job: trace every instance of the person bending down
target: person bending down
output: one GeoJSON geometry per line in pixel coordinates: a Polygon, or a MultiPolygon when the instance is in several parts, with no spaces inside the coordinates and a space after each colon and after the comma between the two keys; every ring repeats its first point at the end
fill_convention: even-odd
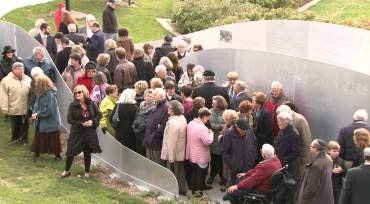
{"type": "Polygon", "coordinates": [[[233,185],[229,187],[226,193],[223,198],[224,201],[229,200],[233,204],[243,203],[243,196],[252,193],[265,193],[269,191],[270,184],[273,173],[280,169],[281,165],[280,161],[275,154],[274,148],[269,144],[264,144],[261,150],[263,159],[257,166],[250,170],[245,173],[241,173],[237,175],[239,181],[237,185],[233,185]]]}

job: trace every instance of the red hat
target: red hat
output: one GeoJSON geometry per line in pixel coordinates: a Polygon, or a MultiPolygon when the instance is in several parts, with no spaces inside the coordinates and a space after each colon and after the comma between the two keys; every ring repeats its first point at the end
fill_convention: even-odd
{"type": "Polygon", "coordinates": [[[58,8],[62,8],[66,6],[65,5],[63,2],[59,2],[57,5],[58,8]]]}

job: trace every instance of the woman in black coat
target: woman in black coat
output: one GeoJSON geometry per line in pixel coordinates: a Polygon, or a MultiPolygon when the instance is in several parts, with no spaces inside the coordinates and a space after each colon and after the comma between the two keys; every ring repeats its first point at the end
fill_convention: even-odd
{"type": "Polygon", "coordinates": [[[70,104],[68,112],[68,122],[71,126],[70,133],[67,144],[67,150],[66,155],[67,157],[65,169],[61,176],[62,178],[67,177],[71,174],[70,169],[73,162],[74,157],[82,152],[84,153],[85,177],[89,177],[89,173],[91,161],[91,153],[101,153],[102,151],[100,147],[97,133],[95,129],[99,126],[99,122],[102,116],[97,107],[89,98],[89,93],[87,89],[84,85],[79,85],[74,88],[73,92],[75,100],[70,104]]]}
{"type": "Polygon", "coordinates": [[[136,92],[132,89],[127,89],[122,92],[122,93],[120,97],[114,110],[115,111],[117,107],[118,109],[119,121],[119,126],[116,132],[116,138],[120,143],[134,151],[136,151],[136,138],[132,127],[136,114],[138,108],[135,100],[136,92]]]}
{"type": "Polygon", "coordinates": [[[137,81],[144,80],[148,82],[149,84],[150,80],[154,77],[154,70],[152,66],[149,62],[145,62],[144,59],[144,51],[140,49],[136,49],[133,53],[133,62],[136,68],[137,74],[137,81]]]}

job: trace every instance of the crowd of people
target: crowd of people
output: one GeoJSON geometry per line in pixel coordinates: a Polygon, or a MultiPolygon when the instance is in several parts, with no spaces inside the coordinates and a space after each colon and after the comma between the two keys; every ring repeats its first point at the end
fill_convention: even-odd
{"type": "Polygon", "coordinates": [[[339,131],[338,140],[327,142],[320,139],[312,139],[309,123],[284,93],[283,85],[277,81],[272,82],[270,92],[266,94],[260,91],[250,92],[245,81],[240,80],[238,72],[231,71],[226,75],[227,83],[222,85],[216,84],[216,73],[210,69],[190,63],[183,68],[178,60],[203,49],[198,43],[192,46],[190,38],[182,38],[174,45],[172,35],[164,36],[162,46],[155,48],[149,44],[144,44],[143,48],[136,48],[126,28],[118,29],[114,12],[115,0],[109,0],[103,14],[103,33],[94,16],[87,14],[85,26],[78,28],[71,14],[60,3],[55,14],[58,33],[52,36],[50,26],[41,20],[37,21],[38,28],[32,32],[43,47],[35,47],[31,56],[23,60],[15,55],[15,49],[5,45],[0,64],[0,109],[9,119],[11,127],[11,143],[28,143],[28,128],[31,121],[34,126],[32,148],[35,163],[40,155],[45,153],[54,155],[56,160],[61,160],[61,121],[55,84],[59,73],[75,97],[68,110],[67,120],[71,127],[67,144],[65,169],[61,175],[62,179],[71,175],[71,167],[75,156],[83,152],[85,168],[85,177],[89,177],[91,153],[102,153],[96,129],[100,127],[105,135],[108,131],[124,146],[171,170],[178,180],[180,194],[201,197],[205,191],[210,190],[217,176],[225,199],[233,203],[243,203],[244,196],[250,193],[269,193],[272,175],[283,166],[288,165],[288,171],[298,184],[293,196],[286,199],[292,203],[363,203],[370,199],[368,191],[370,164],[370,137],[367,112],[362,108],[353,114],[353,122],[339,131]],[[46,57],[45,48],[52,59],[46,57]]]}

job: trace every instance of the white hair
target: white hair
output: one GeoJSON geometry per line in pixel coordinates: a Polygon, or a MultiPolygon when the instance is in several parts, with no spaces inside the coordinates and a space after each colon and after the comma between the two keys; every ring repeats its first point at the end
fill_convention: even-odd
{"type": "Polygon", "coordinates": [[[281,82],[277,81],[273,81],[271,85],[271,88],[274,88],[283,89],[283,84],[282,86],[281,82]]]}
{"type": "Polygon", "coordinates": [[[165,66],[167,70],[171,70],[173,68],[173,64],[172,61],[167,57],[165,56],[161,58],[159,62],[159,65],[163,65],[165,66]]]}
{"type": "Polygon", "coordinates": [[[204,77],[202,72],[196,72],[194,75],[194,79],[193,79],[196,86],[204,84],[204,77]]]}
{"type": "Polygon", "coordinates": [[[243,81],[238,80],[238,81],[235,82],[235,86],[239,87],[243,92],[247,87],[246,83],[243,81]]]}
{"type": "Polygon", "coordinates": [[[40,52],[44,54],[45,54],[45,52],[43,48],[38,46],[38,47],[33,48],[33,51],[32,52],[34,56],[36,53],[40,53],[40,52]]]}
{"type": "Polygon", "coordinates": [[[261,152],[262,150],[262,155],[263,155],[265,159],[270,159],[274,157],[275,155],[275,151],[272,145],[268,144],[263,144],[262,148],[261,152]]]}
{"type": "Polygon", "coordinates": [[[156,88],[153,90],[153,94],[158,94],[159,95],[164,99],[166,97],[166,93],[164,89],[162,88],[156,88]]]}
{"type": "Polygon", "coordinates": [[[356,110],[353,116],[353,120],[356,121],[362,121],[366,122],[368,119],[368,114],[366,109],[360,109],[356,110]]]}
{"type": "Polygon", "coordinates": [[[193,72],[195,75],[198,71],[199,72],[203,73],[205,70],[205,68],[201,65],[196,65],[195,67],[194,65],[193,72]]]}
{"type": "Polygon", "coordinates": [[[158,73],[162,71],[166,72],[167,71],[166,66],[159,64],[161,65],[157,65],[155,69],[155,73],[158,73]]]}
{"type": "Polygon", "coordinates": [[[179,40],[177,43],[177,47],[185,47],[185,48],[189,45],[183,40],[179,40]]]}
{"type": "Polygon", "coordinates": [[[72,24],[68,24],[68,31],[71,32],[76,32],[77,29],[76,24],[70,23],[72,24]]]}
{"type": "Polygon", "coordinates": [[[126,104],[135,104],[136,102],[135,98],[136,94],[136,93],[134,89],[125,89],[121,94],[117,102],[117,103],[126,104]]]}
{"type": "Polygon", "coordinates": [[[31,77],[34,78],[38,76],[44,75],[44,74],[43,70],[39,67],[33,67],[31,70],[31,77]]]}
{"type": "Polygon", "coordinates": [[[286,112],[282,112],[278,114],[277,117],[277,118],[289,123],[290,124],[291,124],[293,120],[292,115],[292,114],[286,112]]]}
{"type": "Polygon", "coordinates": [[[285,105],[281,105],[277,108],[276,113],[278,114],[284,112],[286,112],[290,114],[293,114],[293,112],[289,106],[285,105]]]}
{"type": "Polygon", "coordinates": [[[92,14],[88,14],[87,16],[86,14],[86,22],[96,21],[95,15],[94,17],[92,14]]]}

